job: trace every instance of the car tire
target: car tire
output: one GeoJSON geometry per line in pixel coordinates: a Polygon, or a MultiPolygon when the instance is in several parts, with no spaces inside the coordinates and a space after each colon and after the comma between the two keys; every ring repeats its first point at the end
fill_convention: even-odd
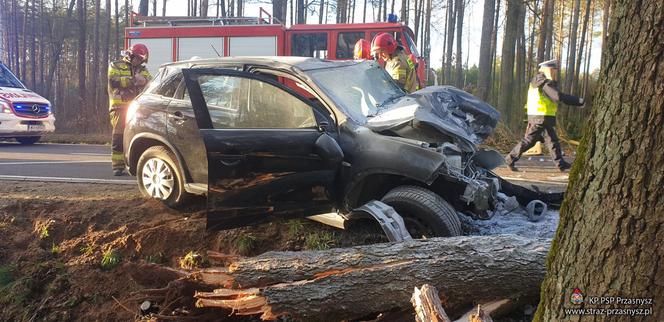
{"type": "Polygon", "coordinates": [[[17,137],[15,138],[20,144],[25,145],[30,145],[34,144],[39,141],[39,139],[42,137],[38,136],[32,136],[30,137],[17,137]]]}
{"type": "Polygon", "coordinates": [[[184,190],[184,182],[177,159],[173,153],[164,146],[153,146],[144,151],[138,161],[136,171],[137,180],[140,192],[147,197],[158,199],[167,206],[173,208],[178,208],[185,205],[192,196],[184,190]]]}
{"type": "Polygon", "coordinates": [[[382,202],[386,203],[395,209],[404,219],[405,225],[413,238],[432,237],[447,237],[458,236],[462,234],[461,224],[456,211],[447,201],[435,193],[427,189],[416,186],[400,186],[391,190],[382,198],[382,202]]]}

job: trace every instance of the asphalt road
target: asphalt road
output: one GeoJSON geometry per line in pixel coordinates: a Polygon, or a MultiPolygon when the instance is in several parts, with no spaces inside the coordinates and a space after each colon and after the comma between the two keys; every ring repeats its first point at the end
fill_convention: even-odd
{"type": "Polygon", "coordinates": [[[110,146],[98,145],[58,144],[46,144],[24,145],[13,143],[0,142],[0,178],[8,179],[15,176],[25,180],[38,180],[43,177],[44,181],[60,178],[64,181],[89,180],[99,182],[134,183],[136,178],[130,176],[116,177],[112,174],[111,165],[110,146]]]}
{"type": "MultiPolygon", "coordinates": [[[[130,176],[116,177],[112,175],[110,156],[110,146],[100,145],[66,144],[46,144],[24,145],[0,142],[0,179],[12,179],[36,181],[92,182],[105,183],[134,184],[135,178],[130,176]]],[[[501,167],[495,170],[496,173],[506,179],[519,184],[545,186],[557,186],[563,188],[567,185],[568,173],[561,173],[556,169],[549,156],[538,156],[530,157],[524,156],[517,164],[520,172],[513,172],[505,167],[501,167]]],[[[566,160],[573,161],[568,156],[566,160]]]]}

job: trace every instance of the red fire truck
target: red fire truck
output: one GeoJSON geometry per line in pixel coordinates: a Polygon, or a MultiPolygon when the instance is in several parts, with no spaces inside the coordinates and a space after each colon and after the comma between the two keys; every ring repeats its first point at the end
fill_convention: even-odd
{"type": "Polygon", "coordinates": [[[384,32],[393,34],[399,43],[411,57],[416,57],[418,66],[417,73],[421,88],[426,84],[426,63],[417,50],[412,29],[401,23],[318,24],[295,25],[288,28],[280,23],[261,8],[259,18],[237,17],[212,18],[170,17],[144,17],[134,14],[129,25],[133,26],[125,29],[126,47],[136,43],[143,43],[150,49],[148,68],[151,72],[155,72],[158,66],[164,63],[189,59],[193,57],[210,58],[220,56],[304,56],[335,60],[353,59],[353,49],[356,42],[362,38],[371,41],[376,34],[384,32]]]}

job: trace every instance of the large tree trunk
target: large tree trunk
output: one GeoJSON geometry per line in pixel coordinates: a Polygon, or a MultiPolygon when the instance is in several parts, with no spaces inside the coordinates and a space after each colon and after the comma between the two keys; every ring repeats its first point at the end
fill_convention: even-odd
{"type": "Polygon", "coordinates": [[[209,8],[208,4],[208,0],[201,0],[200,3],[200,16],[203,17],[207,17],[208,15],[208,8],[209,8]]]}
{"type": "MultiPolygon", "coordinates": [[[[578,92],[578,83],[580,75],[580,69],[583,58],[584,47],[586,42],[586,38],[588,26],[588,23],[592,9],[591,6],[591,0],[586,0],[586,7],[585,15],[583,20],[581,40],[580,39],[578,54],[576,61],[574,76],[572,80],[571,91],[570,93],[575,94],[578,92]]],[[[592,39],[592,33],[590,37],[592,39]]]]}
{"type": "Polygon", "coordinates": [[[79,25],[77,62],[79,95],[78,103],[79,112],[83,113],[87,110],[86,89],[86,33],[86,4],[85,0],[78,0],[77,3],[78,25],[79,25]]]}
{"type": "Polygon", "coordinates": [[[147,16],[148,14],[148,4],[149,4],[148,0],[140,0],[139,5],[139,15],[143,16],[147,16]]]}
{"type": "Polygon", "coordinates": [[[286,22],[286,16],[287,0],[273,0],[272,3],[272,7],[273,17],[280,21],[280,22],[285,24],[286,22]]]}
{"type": "Polygon", "coordinates": [[[495,0],[485,0],[484,5],[481,39],[480,44],[479,63],[478,86],[477,96],[481,99],[485,101],[488,99],[489,89],[491,77],[491,39],[493,28],[495,13],[495,0]]]}
{"type": "Polygon", "coordinates": [[[572,19],[572,24],[569,32],[570,34],[569,42],[568,47],[568,59],[565,77],[564,88],[566,93],[572,93],[572,83],[575,76],[575,66],[577,50],[577,39],[579,20],[581,1],[579,0],[575,0],[574,5],[572,19]]]}
{"type": "Polygon", "coordinates": [[[515,49],[518,27],[519,9],[522,4],[521,0],[507,0],[506,23],[502,47],[501,62],[500,89],[498,104],[498,108],[505,117],[504,121],[512,130],[516,126],[515,121],[518,117],[513,112],[515,109],[513,105],[515,102],[514,73],[515,53],[515,49]]]}
{"type": "Polygon", "coordinates": [[[462,39],[463,31],[464,9],[464,0],[456,0],[457,2],[456,6],[457,14],[457,28],[456,59],[456,80],[455,84],[457,88],[463,89],[464,85],[464,77],[462,59],[462,39]]]}
{"type": "MultiPolygon", "coordinates": [[[[227,268],[209,268],[191,276],[197,282],[217,288],[214,292],[198,292],[198,307],[216,307],[233,308],[236,314],[263,314],[264,319],[273,319],[282,315],[290,315],[298,319],[309,320],[333,315],[337,320],[360,317],[370,313],[385,312],[394,308],[408,308],[413,288],[424,283],[430,284],[439,290],[446,310],[459,313],[478,302],[509,298],[536,296],[544,273],[544,261],[549,245],[547,239],[532,239],[510,235],[438,238],[407,243],[379,244],[314,252],[269,252],[254,258],[232,260],[227,268]]],[[[152,282],[156,274],[148,274],[152,282]]]]}
{"type": "Polygon", "coordinates": [[[445,61],[443,83],[450,84],[452,83],[451,77],[452,63],[452,59],[454,39],[454,34],[456,21],[456,17],[455,4],[454,0],[448,0],[448,27],[447,32],[446,57],[445,61]]]}
{"type": "MultiPolygon", "coordinates": [[[[582,307],[603,307],[651,309],[651,316],[613,316],[611,321],[664,321],[664,310],[658,306],[664,303],[663,243],[664,211],[664,143],[664,54],[664,7],[659,0],[615,1],[610,24],[610,36],[603,55],[598,88],[594,103],[598,108],[594,109],[570,176],[570,184],[561,211],[560,224],[547,261],[548,273],[542,288],[542,296],[535,321],[556,321],[569,320],[564,308],[579,308],[570,303],[570,297],[574,288],[579,288],[584,295],[629,298],[651,298],[653,303],[639,306],[617,304],[613,306],[593,305],[587,300],[582,307]]],[[[589,321],[605,320],[606,316],[584,316],[589,321]]]]}

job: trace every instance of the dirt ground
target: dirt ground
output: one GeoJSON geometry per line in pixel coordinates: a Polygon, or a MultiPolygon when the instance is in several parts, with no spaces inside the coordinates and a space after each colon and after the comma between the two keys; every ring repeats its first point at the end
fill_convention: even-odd
{"type": "Polygon", "coordinates": [[[383,237],[377,234],[353,234],[331,228],[304,219],[276,222],[255,227],[208,233],[205,229],[205,217],[202,211],[194,208],[179,212],[166,208],[156,201],[143,199],[134,186],[115,185],[0,181],[0,283],[0,321],[135,321],[139,303],[132,301],[132,292],[140,289],[122,268],[122,263],[144,261],[179,267],[182,259],[195,254],[201,256],[196,265],[202,266],[209,265],[206,260],[206,249],[228,254],[249,256],[272,250],[322,249],[382,241],[383,237]]]}
{"type": "MultiPolygon", "coordinates": [[[[142,198],[134,185],[120,185],[0,181],[0,321],[137,321],[140,301],[133,293],[141,289],[123,268],[122,263],[145,261],[175,267],[191,264],[191,258],[196,258],[194,265],[200,267],[210,265],[205,252],[210,250],[233,255],[252,256],[268,251],[323,249],[386,241],[380,231],[372,230],[349,232],[332,228],[304,219],[275,222],[259,226],[218,232],[205,231],[205,218],[201,200],[189,209],[179,212],[164,207],[159,202],[142,198]]],[[[543,230],[526,221],[525,215],[514,212],[494,219],[474,228],[472,234],[499,233],[503,226],[522,227],[524,232],[543,230]]],[[[220,321],[255,321],[251,318],[227,317],[231,312],[219,312],[220,321]]],[[[557,212],[544,224],[552,234],[557,224],[557,212]]],[[[464,226],[473,224],[465,221],[464,226]]],[[[197,308],[185,307],[191,311],[197,308]]]]}

